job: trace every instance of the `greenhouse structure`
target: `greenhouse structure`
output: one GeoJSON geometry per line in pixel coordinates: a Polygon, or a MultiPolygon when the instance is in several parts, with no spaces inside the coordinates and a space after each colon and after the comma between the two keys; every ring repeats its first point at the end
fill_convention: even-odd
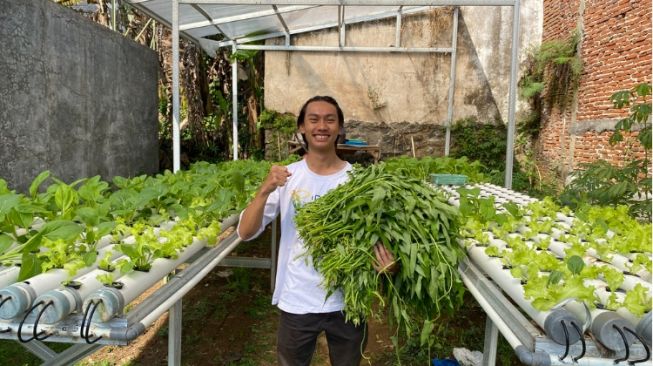
{"type": "MultiPolygon", "coordinates": [[[[306,242],[318,243],[309,254],[317,271],[327,273],[327,264],[355,260],[360,246],[349,248],[350,243],[366,243],[367,260],[375,243],[389,244],[401,266],[397,274],[382,276],[369,264],[329,275],[331,292],[344,290],[346,309],[356,309],[363,318],[378,315],[376,307],[386,309],[399,335],[416,337],[429,358],[440,313],[455,308],[465,292],[472,296],[485,314],[482,365],[497,365],[499,334],[507,341],[515,360],[524,365],[651,365],[651,331],[652,257],[650,220],[619,205],[568,207],[546,195],[540,198],[513,189],[518,107],[522,1],[507,0],[125,0],[128,4],[171,30],[172,169],[153,176],[113,177],[111,184],[98,176],[67,183],[47,171],[39,174],[24,193],[14,191],[0,178],[0,340],[17,342],[48,365],[71,365],[107,346],[126,346],[137,340],[167,311],[167,364],[182,365],[182,301],[219,266],[269,270],[273,289],[277,270],[278,218],[270,225],[269,256],[239,256],[240,237],[235,231],[241,213],[264,181],[273,162],[239,159],[239,60],[230,60],[231,153],[234,161],[193,163],[188,169],[182,169],[182,116],[180,40],[190,41],[210,56],[226,50],[342,55],[346,54],[439,55],[447,64],[443,150],[436,157],[414,158],[396,157],[354,169],[349,181],[337,187],[337,199],[327,194],[299,209],[294,222],[306,242]],[[492,183],[475,163],[451,158],[456,92],[461,87],[456,65],[460,53],[461,7],[499,7],[511,9],[509,72],[507,76],[505,162],[502,185],[492,183]],[[440,7],[452,8],[450,43],[445,47],[406,45],[403,31],[407,16],[424,13],[440,7]],[[380,21],[394,24],[393,36],[364,45],[347,43],[351,28],[380,21]],[[334,45],[295,43],[295,37],[331,30],[334,45]],[[44,342],[68,343],[69,347],[57,353],[44,342]],[[365,300],[366,309],[354,308],[365,300]],[[312,206],[325,210],[310,212],[312,206]]],[[[650,73],[620,105],[635,111],[620,123],[625,138],[650,133],[650,73]]],[[[643,200],[650,199],[650,170],[634,173],[635,178],[648,177],[648,186],[635,188],[643,200]]],[[[650,151],[642,141],[643,148],[629,146],[636,154],[650,151]]]]}

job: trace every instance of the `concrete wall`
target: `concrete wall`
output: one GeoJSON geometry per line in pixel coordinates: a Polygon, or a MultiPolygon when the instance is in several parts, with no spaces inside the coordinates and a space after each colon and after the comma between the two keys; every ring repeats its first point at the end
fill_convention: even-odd
{"type": "MultiPolygon", "coordinates": [[[[616,91],[630,88],[639,83],[651,82],[652,56],[651,7],[650,2],[641,0],[577,0],[566,2],[544,0],[544,40],[564,39],[576,28],[581,29],[581,59],[584,67],[580,79],[577,99],[564,111],[557,109],[545,110],[538,147],[543,163],[563,176],[573,170],[580,168],[581,164],[603,159],[620,166],[636,158],[643,158],[646,152],[635,138],[629,138],[612,147],[608,142],[616,123],[628,115],[628,109],[614,109],[609,97],[616,91]]],[[[638,132],[633,132],[630,137],[635,137],[638,132]]]]}
{"type": "Polygon", "coordinates": [[[100,174],[106,180],[116,175],[129,176],[158,171],[157,108],[158,103],[157,88],[158,59],[154,52],[88,20],[73,11],[46,0],[0,0],[0,43],[4,46],[0,56],[0,176],[6,180],[11,188],[24,192],[38,172],[48,169],[56,176],[66,181],[100,174]]]}
{"type": "MultiPolygon", "coordinates": [[[[297,114],[303,102],[313,95],[322,94],[333,95],[344,109],[348,136],[365,138],[372,143],[381,142],[383,155],[405,154],[411,151],[411,145],[415,142],[417,155],[440,155],[444,153],[443,128],[447,118],[447,99],[449,87],[451,58],[449,54],[389,54],[282,52],[266,52],[265,108],[297,114]]],[[[483,122],[507,121],[508,91],[512,29],[512,7],[462,7],[460,12],[453,120],[474,117],[483,122]]],[[[440,7],[424,13],[403,16],[401,45],[405,47],[449,47],[451,43],[453,7],[440,7]]],[[[346,45],[351,46],[386,46],[394,44],[395,19],[347,26],[346,45]]],[[[541,1],[525,0],[522,4],[520,49],[540,41],[542,16],[541,1]]],[[[338,34],[334,29],[293,37],[293,45],[338,45],[338,34]]],[[[280,44],[282,40],[268,41],[280,44]]]]}

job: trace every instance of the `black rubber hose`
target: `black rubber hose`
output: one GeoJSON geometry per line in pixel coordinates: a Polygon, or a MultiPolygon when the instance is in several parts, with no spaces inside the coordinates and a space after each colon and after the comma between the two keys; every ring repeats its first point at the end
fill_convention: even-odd
{"type": "Polygon", "coordinates": [[[624,357],[619,359],[615,359],[614,363],[617,364],[628,359],[630,354],[628,343],[626,336],[621,328],[615,325],[613,325],[613,327],[620,335],[624,343],[625,347],[625,355],[624,357]]]}
{"type": "Polygon", "coordinates": [[[89,337],[90,327],[92,323],[92,319],[95,312],[101,301],[96,301],[98,302],[93,302],[89,307],[89,309],[92,305],[92,309],[90,313],[89,318],[87,325],[86,331],[86,335],[84,338],[87,344],[91,344],[95,343],[100,340],[102,336],[96,338],[96,339],[92,341],[91,342],[89,337]]]}
{"type": "Polygon", "coordinates": [[[17,334],[18,336],[19,341],[23,343],[26,343],[34,339],[35,337],[33,336],[28,339],[23,339],[22,336],[22,328],[27,318],[37,306],[43,305],[43,301],[39,301],[30,308],[30,310],[25,313],[25,315],[21,321],[19,325],[17,334]]]}
{"type": "Polygon", "coordinates": [[[565,357],[566,358],[569,352],[570,346],[569,332],[565,323],[564,320],[561,320],[561,323],[565,337],[565,351],[563,355],[558,358],[562,361],[565,357]]]}
{"type": "MultiPolygon", "coordinates": [[[[8,296],[1,301],[0,302],[0,307],[2,307],[3,306],[5,302],[9,301],[12,297],[10,296],[8,296]]],[[[2,298],[1,294],[0,297],[1,298],[2,298]]]]}
{"type": "Polygon", "coordinates": [[[636,337],[644,347],[646,352],[646,356],[643,358],[638,360],[630,361],[629,364],[631,365],[635,365],[635,364],[647,361],[650,357],[651,353],[650,349],[644,340],[634,331],[627,327],[623,329],[636,337]]]}
{"type": "Polygon", "coordinates": [[[571,322],[571,325],[574,327],[578,334],[580,338],[582,346],[582,350],[580,355],[571,359],[575,362],[576,362],[584,356],[586,352],[586,345],[585,338],[583,335],[583,333],[575,322],[571,322]]]}
{"type": "Polygon", "coordinates": [[[45,330],[37,334],[38,322],[39,324],[40,319],[45,311],[48,307],[54,305],[54,303],[51,299],[41,310],[38,314],[34,324],[33,333],[34,339],[38,340],[39,341],[44,340],[51,336],[52,334],[53,333],[48,334],[44,337],[40,338],[42,337],[39,336],[45,333],[45,330]]]}
{"type": "Polygon", "coordinates": [[[88,305],[84,313],[81,324],[80,329],[80,337],[82,338],[86,338],[84,332],[84,328],[89,311],[94,302],[92,300],[88,305]]]}

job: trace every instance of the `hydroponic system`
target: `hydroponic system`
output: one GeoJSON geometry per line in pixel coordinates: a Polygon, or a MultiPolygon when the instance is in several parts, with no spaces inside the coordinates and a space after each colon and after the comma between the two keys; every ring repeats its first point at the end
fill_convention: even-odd
{"type": "Polygon", "coordinates": [[[523,364],[549,365],[575,363],[588,365],[650,362],[651,326],[651,226],[640,224],[628,216],[625,206],[621,211],[592,208],[576,215],[555,205],[550,199],[540,201],[508,189],[489,184],[462,187],[440,186],[448,195],[450,203],[459,207],[465,218],[461,242],[469,255],[460,268],[463,281],[516,352],[523,364]],[[517,307],[543,330],[543,338],[516,309],[517,307]]]}
{"type": "Polygon", "coordinates": [[[236,213],[242,210],[267,173],[270,163],[262,162],[236,161],[218,164],[199,163],[184,171],[127,179],[116,177],[111,184],[94,177],[67,184],[44,172],[35,179],[26,195],[9,190],[5,182],[0,180],[0,338],[17,340],[49,364],[68,364],[96,350],[99,345],[112,344],[124,345],[133,340],[165,312],[172,308],[203,278],[224,259],[241,241],[232,229],[238,220],[236,213]],[[79,344],[57,355],[40,342],[44,340],[79,344]],[[126,307],[165,277],[167,282],[127,312],[126,307]],[[176,269],[189,262],[182,272],[175,274],[176,269]],[[50,178],[52,183],[43,187],[50,178]]]}
{"type": "MultiPolygon", "coordinates": [[[[46,172],[35,179],[28,195],[16,194],[3,184],[0,192],[1,246],[0,291],[0,338],[16,340],[53,364],[67,364],[105,344],[125,345],[139,336],[155,320],[171,308],[241,242],[235,233],[224,233],[238,222],[236,214],[248,202],[270,168],[270,162],[235,161],[217,164],[197,163],[190,170],[130,179],[114,178],[114,191],[97,177],[66,184],[57,179],[40,193],[39,188],[50,175],[46,172]],[[56,356],[48,355],[43,340],[80,344],[56,356]],[[166,276],[169,281],[127,312],[130,303],[166,276]],[[184,263],[191,263],[176,275],[175,270],[184,263]]],[[[603,365],[625,363],[650,365],[651,323],[651,224],[643,225],[628,216],[626,209],[593,207],[574,213],[553,203],[550,199],[538,200],[508,189],[489,184],[461,185],[426,185],[460,210],[459,244],[468,254],[459,266],[460,278],[513,348],[522,363],[529,365],[603,365]]],[[[400,175],[415,178],[406,168],[420,161],[400,158],[383,163],[400,175]]],[[[494,364],[491,351],[486,350],[485,364],[494,364]]],[[[458,166],[472,166],[461,158],[458,166]]],[[[441,169],[458,169],[452,164],[441,169]]]]}

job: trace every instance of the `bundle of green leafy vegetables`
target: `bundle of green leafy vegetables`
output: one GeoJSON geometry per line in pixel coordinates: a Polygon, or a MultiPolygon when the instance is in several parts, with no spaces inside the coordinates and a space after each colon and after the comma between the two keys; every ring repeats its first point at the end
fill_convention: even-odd
{"type": "Polygon", "coordinates": [[[350,175],[350,179],[325,195],[299,209],[295,218],[299,234],[306,244],[306,254],[323,277],[329,296],[339,288],[344,294],[346,319],[358,325],[363,318],[381,315],[372,304],[377,300],[382,307],[390,305],[389,319],[396,322],[397,332],[404,331],[406,335],[412,335],[421,327],[421,344],[425,343],[434,326],[433,322],[443,311],[454,309],[462,300],[464,287],[458,275],[457,264],[464,254],[456,239],[458,232],[458,210],[447,203],[442,195],[418,179],[387,172],[384,163],[364,168],[356,168],[350,175]],[[399,263],[399,272],[393,275],[385,272],[377,273],[373,266],[375,262],[374,247],[379,241],[385,246],[399,263]]]}

